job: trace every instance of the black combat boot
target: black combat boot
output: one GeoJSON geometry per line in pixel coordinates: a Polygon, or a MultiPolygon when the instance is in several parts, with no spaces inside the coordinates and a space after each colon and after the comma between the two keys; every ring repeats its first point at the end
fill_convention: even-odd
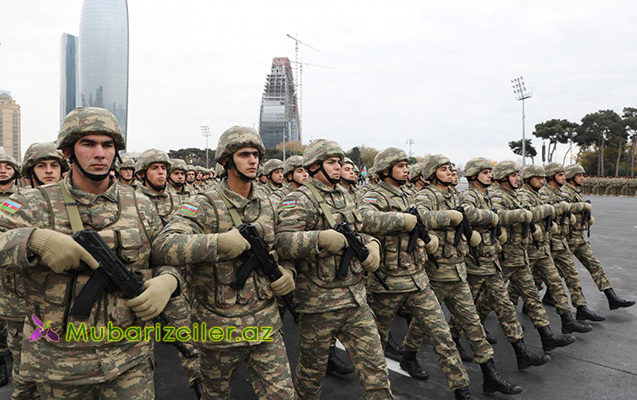
{"type": "Polygon", "coordinates": [[[199,400],[203,397],[203,387],[201,382],[199,381],[193,386],[193,390],[195,391],[197,398],[199,400]]]}
{"type": "Polygon", "coordinates": [[[608,288],[610,289],[603,290],[608,300],[609,306],[612,311],[619,308],[625,308],[630,307],[635,304],[635,301],[630,301],[622,299],[616,295],[613,288],[608,288]]]}
{"type": "Polygon", "coordinates": [[[542,303],[549,306],[555,307],[555,303],[547,288],[545,294],[542,299],[542,303]]]}
{"type": "Polygon", "coordinates": [[[400,367],[410,375],[416,379],[423,380],[427,380],[429,377],[427,372],[420,366],[416,356],[417,352],[405,350],[404,356],[402,358],[400,362],[400,367]]]}
{"type": "Polygon", "coordinates": [[[519,341],[511,343],[516,355],[518,369],[523,370],[528,368],[532,366],[539,366],[543,365],[547,363],[551,360],[550,356],[544,354],[540,356],[533,353],[528,350],[522,338],[519,341]]]}
{"type": "Polygon", "coordinates": [[[537,328],[539,334],[541,338],[543,349],[546,352],[550,351],[558,347],[564,347],[569,345],[575,342],[576,338],[571,335],[555,335],[551,330],[549,325],[537,328]]]}
{"type": "Polygon", "coordinates": [[[492,345],[497,344],[497,338],[489,333],[489,332],[483,324],[484,330],[485,330],[486,338],[487,342],[492,345]]]}
{"type": "Polygon", "coordinates": [[[392,336],[391,331],[389,334],[387,343],[385,347],[385,356],[390,359],[400,362],[405,353],[405,350],[403,346],[395,341],[392,336]]]}
{"type": "Polygon", "coordinates": [[[517,385],[513,385],[500,375],[495,368],[494,362],[493,358],[480,365],[483,375],[483,392],[488,393],[501,392],[502,394],[509,395],[518,394],[522,392],[522,388],[517,385]]]}
{"type": "Polygon", "coordinates": [[[577,321],[581,321],[588,320],[596,322],[604,321],[605,317],[601,315],[596,314],[585,305],[581,305],[577,307],[576,318],[577,321]]]}
{"type": "Polygon", "coordinates": [[[464,388],[461,388],[454,391],[455,399],[458,400],[472,400],[468,386],[464,388]]]}
{"type": "Polygon", "coordinates": [[[0,356],[0,387],[6,386],[9,382],[9,378],[7,370],[5,358],[2,356],[0,356]]]}
{"type": "Polygon", "coordinates": [[[462,361],[466,362],[470,362],[473,361],[472,355],[468,353],[463,347],[460,342],[460,338],[453,338],[454,343],[455,342],[457,349],[458,352],[462,361]]]}
{"type": "Polygon", "coordinates": [[[350,374],[354,372],[354,366],[348,365],[344,362],[337,356],[335,351],[335,347],[330,347],[329,353],[329,357],[327,365],[327,373],[335,373],[341,375],[346,375],[350,374]]]}
{"type": "Polygon", "coordinates": [[[562,333],[566,334],[574,332],[582,333],[586,333],[592,331],[593,327],[589,325],[590,324],[577,322],[572,315],[570,311],[566,313],[560,315],[562,323],[562,333]]]}

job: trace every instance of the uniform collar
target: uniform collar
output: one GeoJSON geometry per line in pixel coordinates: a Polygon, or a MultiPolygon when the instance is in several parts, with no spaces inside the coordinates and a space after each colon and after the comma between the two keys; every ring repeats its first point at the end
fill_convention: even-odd
{"type": "Polygon", "coordinates": [[[117,203],[117,198],[118,185],[115,181],[113,177],[109,177],[109,187],[104,193],[97,195],[83,191],[75,186],[72,179],[72,173],[68,173],[62,182],[66,185],[70,194],[79,204],[90,205],[96,202],[99,198],[103,198],[110,202],[117,203]]]}
{"type": "Polygon", "coordinates": [[[579,193],[581,192],[581,188],[573,185],[569,182],[567,181],[564,186],[565,186],[574,191],[577,193],[579,193]]]}
{"type": "Polygon", "coordinates": [[[227,183],[227,177],[219,184],[219,188],[221,191],[227,198],[237,209],[241,209],[245,207],[249,203],[253,201],[257,200],[257,190],[253,181],[250,192],[248,198],[245,198],[239,194],[230,189],[227,183]]]}
{"type": "Polygon", "coordinates": [[[168,197],[168,187],[161,192],[163,193],[158,193],[152,190],[144,185],[141,185],[139,188],[143,194],[149,197],[158,198],[164,198],[168,197]]]}
{"type": "Polygon", "coordinates": [[[378,186],[383,188],[389,191],[393,194],[401,196],[406,194],[402,187],[396,187],[382,180],[382,181],[378,183],[378,186]]]}
{"type": "Polygon", "coordinates": [[[321,191],[326,192],[334,193],[339,192],[343,192],[344,188],[340,185],[338,184],[334,185],[334,188],[331,187],[316,179],[312,177],[309,177],[306,183],[308,183],[312,185],[321,191]]]}

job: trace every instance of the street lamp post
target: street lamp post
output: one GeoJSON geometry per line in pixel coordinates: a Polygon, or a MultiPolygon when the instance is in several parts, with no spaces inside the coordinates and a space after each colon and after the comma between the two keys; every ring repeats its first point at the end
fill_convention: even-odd
{"type": "Polygon", "coordinates": [[[209,167],[208,147],[208,138],[211,136],[209,126],[201,126],[202,135],[206,138],[206,169],[210,168],[209,167]]]}
{"type": "Polygon", "coordinates": [[[528,91],[525,86],[522,76],[511,81],[512,82],[513,90],[517,100],[522,102],[522,155],[523,159],[522,162],[523,166],[525,165],[526,153],[525,128],[525,115],[524,100],[533,96],[532,92],[528,91]]]}
{"type": "Polygon", "coordinates": [[[409,157],[411,160],[412,154],[411,148],[414,143],[414,139],[410,138],[411,139],[407,139],[406,144],[410,145],[409,146],[409,157]]]}

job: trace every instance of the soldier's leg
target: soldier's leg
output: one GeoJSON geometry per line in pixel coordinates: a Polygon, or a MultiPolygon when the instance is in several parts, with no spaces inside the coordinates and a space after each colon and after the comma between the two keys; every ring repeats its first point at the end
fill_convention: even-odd
{"type": "MultiPolygon", "coordinates": [[[[169,300],[164,312],[171,322],[171,325],[177,327],[191,327],[191,308],[184,294],[169,300]]],[[[188,377],[188,386],[192,387],[201,382],[199,353],[192,340],[182,342],[191,355],[187,359],[181,352],[177,351],[180,362],[188,377]]]]}
{"type": "Polygon", "coordinates": [[[383,352],[380,339],[373,315],[368,305],[355,308],[347,309],[349,315],[336,335],[346,348],[363,386],[366,399],[393,399],[386,362],[383,352]]]}
{"type": "Polygon", "coordinates": [[[268,342],[264,342],[257,346],[251,347],[251,351],[246,360],[246,366],[250,375],[252,385],[256,394],[259,399],[286,400],[295,398],[295,393],[291,375],[290,367],[285,346],[281,332],[277,331],[271,335],[272,341],[268,342]]]}
{"type": "Polygon", "coordinates": [[[573,255],[568,251],[555,251],[551,253],[556,266],[566,285],[571,297],[571,302],[574,307],[582,306],[587,304],[585,297],[583,293],[576,266],[573,260],[573,255]]]}
{"type": "Polygon", "coordinates": [[[562,280],[550,256],[546,256],[531,260],[532,270],[533,271],[538,274],[547,285],[547,289],[555,305],[557,313],[561,315],[567,313],[571,313],[571,307],[565,292],[562,280]]]}
{"type": "Polygon", "coordinates": [[[410,293],[371,293],[372,300],[370,304],[376,318],[376,323],[383,348],[387,342],[392,323],[395,317],[397,310],[404,304],[410,293]]]}
{"type": "Polygon", "coordinates": [[[523,330],[517,318],[516,310],[511,301],[503,280],[501,273],[497,272],[496,274],[481,278],[486,279],[484,285],[483,293],[489,297],[492,301],[494,310],[497,316],[505,336],[512,342],[516,342],[523,338],[523,330]]]}
{"type": "Polygon", "coordinates": [[[100,390],[100,400],[151,400],[155,399],[154,378],[154,363],[150,357],[116,378],[101,385],[100,390]]]}
{"type": "Polygon", "coordinates": [[[510,277],[510,285],[515,285],[525,304],[529,316],[534,327],[538,328],[549,325],[549,321],[546,312],[541,303],[539,293],[536,289],[530,268],[527,266],[515,268],[510,277]]]}
{"type": "Polygon", "coordinates": [[[573,253],[589,272],[594,281],[597,286],[599,291],[603,291],[612,287],[606,276],[601,264],[595,255],[589,243],[585,242],[574,246],[571,249],[573,253]]]}
{"type": "Polygon", "coordinates": [[[35,382],[30,381],[20,374],[21,351],[23,336],[23,328],[24,322],[9,321],[7,326],[8,330],[8,346],[13,358],[13,369],[12,373],[14,390],[11,400],[29,400],[37,398],[38,394],[35,382]]]}
{"type": "Polygon", "coordinates": [[[40,400],[99,400],[100,396],[100,385],[62,385],[51,382],[37,382],[37,389],[40,395],[40,400]]]}
{"type": "MultiPolygon", "coordinates": [[[[481,292],[480,289],[484,281],[486,280],[487,276],[483,275],[467,275],[467,281],[469,284],[473,299],[477,300],[476,296],[478,293],[480,291],[481,295],[486,295],[486,293],[483,289],[481,292]]],[[[460,325],[456,320],[452,314],[448,325],[451,333],[454,338],[460,337],[463,333],[462,329],[460,325]]]]}
{"type": "Polygon", "coordinates": [[[232,375],[235,371],[247,357],[250,350],[249,346],[219,349],[213,349],[201,346],[198,346],[200,357],[200,366],[203,388],[203,398],[210,400],[225,400],[230,398],[230,384],[232,375]]]}
{"type": "Polygon", "coordinates": [[[469,378],[463,365],[441,308],[431,286],[427,285],[423,290],[411,294],[405,303],[413,317],[404,344],[407,351],[419,351],[425,336],[429,335],[429,340],[433,347],[438,362],[446,376],[450,389],[454,391],[469,386],[469,378]]]}

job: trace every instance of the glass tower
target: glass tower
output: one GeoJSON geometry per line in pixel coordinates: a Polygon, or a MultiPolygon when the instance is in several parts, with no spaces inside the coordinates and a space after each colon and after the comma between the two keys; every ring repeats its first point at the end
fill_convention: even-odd
{"type": "Polygon", "coordinates": [[[78,56],[78,37],[65,33],[61,36],[60,43],[60,125],[62,127],[63,120],[69,112],[78,106],[79,94],[78,56]]]}
{"type": "Polygon", "coordinates": [[[284,134],[287,141],[301,141],[301,136],[298,127],[299,115],[291,65],[288,58],[274,58],[272,62],[271,73],[267,75],[264,91],[262,98],[260,114],[260,127],[259,132],[266,148],[273,148],[283,141],[284,134]]]}
{"type": "Polygon", "coordinates": [[[81,14],[79,38],[79,72],[80,98],[77,105],[89,107],[102,107],[111,111],[118,120],[125,138],[127,138],[128,62],[129,50],[128,12],[126,0],[84,0],[81,14]]]}

